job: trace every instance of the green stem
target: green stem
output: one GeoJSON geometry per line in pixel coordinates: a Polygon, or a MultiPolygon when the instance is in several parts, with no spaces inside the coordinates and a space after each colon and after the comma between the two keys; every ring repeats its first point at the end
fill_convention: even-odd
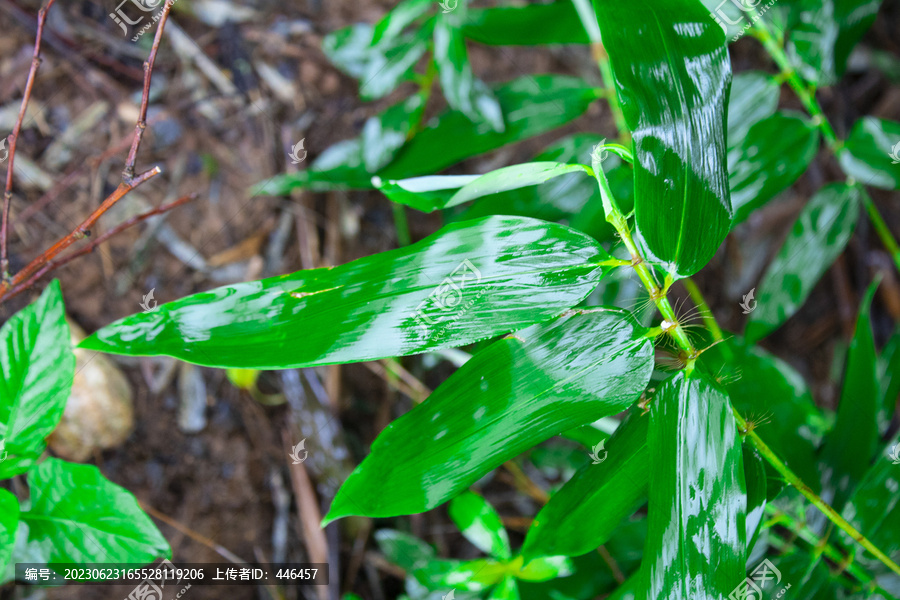
{"type": "Polygon", "coordinates": [[[411,241],[411,237],[404,205],[393,202],[391,203],[396,231],[397,232],[398,244],[402,247],[410,245],[411,241]]]}
{"type": "Polygon", "coordinates": [[[807,527],[805,523],[799,521],[792,516],[768,504],[765,510],[773,518],[766,524],[771,525],[780,524],[795,532],[802,540],[815,547],[823,547],[825,556],[834,563],[841,566],[843,571],[847,572],[863,585],[872,586],[876,589],[880,589],[872,576],[865,569],[854,563],[852,556],[844,556],[843,552],[818,536],[807,527]]]}
{"type": "Polygon", "coordinates": [[[900,247],[894,238],[883,218],[878,211],[870,196],[864,192],[862,195],[867,213],[878,235],[885,247],[889,252],[899,272],[900,270],[900,247]]]}
{"type": "Polygon", "coordinates": [[[764,19],[758,19],[754,25],[754,34],[760,41],[781,69],[782,75],[804,105],[816,125],[821,131],[830,150],[835,153],[839,152],[841,145],[833,128],[821,108],[814,93],[800,77],[791,64],[789,59],[781,44],[776,39],[764,19]]]}
{"type": "Polygon", "coordinates": [[[709,306],[706,302],[699,288],[694,281],[689,278],[684,278],[682,282],[694,302],[700,311],[703,320],[706,327],[712,335],[715,341],[723,341],[724,337],[723,333],[716,320],[709,306]]]}
{"type": "MultiPolygon", "coordinates": [[[[601,148],[598,144],[593,155],[593,173],[598,182],[607,221],[615,228],[632,257],[631,263],[655,304],[664,318],[661,328],[671,336],[679,347],[687,354],[686,371],[690,372],[699,353],[692,344],[684,330],[675,317],[674,311],[666,296],[667,289],[661,290],[655,279],[651,270],[645,262],[632,238],[626,219],[618,207],[601,166],[601,148]]],[[[800,478],[789,469],[755,432],[749,431],[746,435],[760,453],[772,466],[779,473],[826,516],[830,520],[897,574],[900,574],[900,567],[811,490],[800,478]]],[[[732,407],[733,414],[741,431],[748,432],[747,423],[737,410],[732,407]]]]}
{"type": "MultiPolygon", "coordinates": [[[[789,469],[755,432],[751,431],[746,436],[760,453],[785,480],[793,486],[825,515],[825,516],[894,572],[900,575],[900,567],[895,563],[883,552],[857,530],[831,507],[810,489],[800,478],[789,469]]],[[[742,431],[747,431],[747,424],[741,415],[733,408],[733,412],[738,425],[742,431]]]]}

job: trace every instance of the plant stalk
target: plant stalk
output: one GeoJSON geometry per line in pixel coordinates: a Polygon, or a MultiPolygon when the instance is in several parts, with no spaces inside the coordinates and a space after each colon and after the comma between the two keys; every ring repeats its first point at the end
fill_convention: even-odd
{"type": "MultiPolygon", "coordinates": [[[[686,371],[690,372],[699,353],[694,347],[682,327],[677,321],[673,310],[666,296],[666,290],[661,290],[657,284],[649,267],[645,262],[632,238],[626,219],[618,208],[600,163],[601,147],[598,145],[592,158],[594,175],[598,182],[607,220],[617,231],[632,257],[632,265],[665,320],[661,329],[670,334],[677,344],[688,356],[686,363],[686,371]]],[[[895,573],[900,574],[900,567],[817,495],[795,474],[778,457],[755,432],[751,431],[745,434],[760,453],[772,466],[779,473],[829,519],[895,573]]],[[[745,420],[733,406],[732,411],[741,431],[747,432],[748,428],[745,420]]]]}

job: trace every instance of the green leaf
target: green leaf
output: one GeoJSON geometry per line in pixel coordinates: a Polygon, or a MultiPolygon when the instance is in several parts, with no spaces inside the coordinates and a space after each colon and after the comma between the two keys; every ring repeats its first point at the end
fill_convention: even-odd
{"type": "Polygon", "coordinates": [[[730,229],[732,217],[726,164],[725,121],[731,77],[731,68],[721,29],[711,19],[699,2],[674,3],[663,0],[647,0],[639,10],[625,2],[595,0],[594,4],[605,47],[609,54],[616,81],[616,88],[629,129],[633,132],[635,164],[635,218],[638,230],[650,251],[680,276],[691,275],[703,267],[713,256],[730,229]]]}
{"type": "Polygon", "coordinates": [[[838,157],[845,172],[863,184],[890,190],[900,190],[900,123],[873,117],[865,117],[855,123],[838,157]]]}
{"type": "Polygon", "coordinates": [[[531,327],[498,341],[478,353],[440,386],[426,401],[389,425],[374,442],[369,455],[340,488],[325,523],[347,515],[391,516],[424,512],[446,501],[507,460],[562,431],[620,412],[644,391],[653,367],[651,341],[624,311],[603,309],[593,312],[577,312],[547,324],[531,327]]]}
{"type": "Polygon", "coordinates": [[[386,40],[390,40],[400,35],[406,27],[412,24],[421,17],[429,12],[433,5],[432,0],[403,0],[389,12],[375,25],[373,39],[376,44],[386,40]]]}
{"type": "Polygon", "coordinates": [[[900,392],[900,330],[896,330],[883,349],[878,359],[878,373],[882,391],[882,400],[878,410],[879,431],[883,433],[889,425],[893,417],[900,392]]]}
{"type": "Polygon", "coordinates": [[[741,445],[728,397],[702,375],[687,376],[682,371],[662,384],[651,403],[648,449],[651,458],[648,513],[650,521],[642,566],[643,583],[646,597],[661,600],[717,600],[727,597],[744,578],[746,558],[745,539],[746,496],[741,445]]]}
{"type": "Polygon", "coordinates": [[[507,576],[491,590],[487,600],[520,600],[520,594],[514,577],[510,576],[507,576]]]}
{"type": "Polygon", "coordinates": [[[875,20],[881,0],[799,0],[793,8],[795,15],[795,22],[787,36],[786,50],[794,66],[806,80],[817,86],[831,85],[836,82],[846,69],[847,60],[853,48],[875,20]]]}
{"type": "Polygon", "coordinates": [[[403,12],[391,11],[376,27],[366,24],[358,24],[338,30],[326,36],[322,43],[322,50],[334,65],[359,81],[361,99],[372,100],[386,96],[402,82],[412,79],[414,67],[427,49],[429,31],[426,27],[409,34],[401,34],[402,29],[418,16],[416,12],[422,9],[428,10],[427,4],[418,2],[414,11],[408,11],[409,3],[402,4],[403,12]]]}
{"type": "Polygon", "coordinates": [[[735,224],[743,222],[753,210],[760,207],[794,183],[806,170],[811,163],[818,149],[819,141],[818,132],[808,119],[783,112],[778,112],[752,126],[742,141],[728,151],[728,167],[735,224]]]}
{"type": "Polygon", "coordinates": [[[0,439],[9,457],[0,463],[0,476],[10,477],[27,469],[29,463],[38,457],[45,448],[44,440],[55,428],[62,416],[74,379],[75,357],[71,350],[70,331],[65,319],[65,310],[59,282],[54,279],[38,300],[11,317],[0,329],[0,439]]]}
{"type": "Polygon", "coordinates": [[[802,210],[783,245],[767,270],[760,284],[756,308],[751,310],[746,336],[751,341],[758,341],[779,327],[799,310],[821,277],[843,251],[854,230],[859,216],[861,199],[864,192],[859,186],[849,186],[843,183],[834,183],[821,188],[802,210]]]}
{"type": "Polygon", "coordinates": [[[536,185],[567,174],[577,172],[588,173],[583,165],[570,165],[554,162],[532,162],[497,169],[481,176],[454,175],[446,176],[430,176],[411,178],[403,180],[383,182],[378,178],[372,182],[393,201],[427,212],[459,205],[485,196],[536,185]]]}
{"type": "Polygon", "coordinates": [[[507,533],[502,524],[500,517],[490,504],[481,496],[472,492],[466,492],[454,498],[449,507],[449,514],[451,518],[467,540],[488,555],[501,560],[507,560],[511,558],[511,549],[507,533]]]}
{"type": "Polygon", "coordinates": [[[497,583],[506,575],[507,569],[505,565],[492,559],[482,559],[467,561],[437,559],[428,562],[425,566],[417,569],[412,573],[417,581],[430,590],[453,588],[458,590],[478,592],[497,583]]]}
{"type": "Polygon", "coordinates": [[[822,490],[821,497],[836,510],[840,511],[856,486],[864,477],[875,451],[878,439],[877,416],[880,387],[877,375],[876,363],[877,359],[870,315],[870,306],[878,285],[877,281],[870,285],[861,305],[855,331],[848,350],[846,367],[834,429],[827,435],[821,452],[822,490]]]}
{"type": "MultiPolygon", "coordinates": [[[[573,556],[590,552],[606,542],[620,522],[647,501],[649,457],[647,450],[647,428],[649,419],[640,408],[632,408],[626,420],[621,423],[605,447],[606,459],[596,465],[593,460],[579,470],[562,488],[555,493],[537,515],[527,534],[522,551],[526,558],[541,555],[560,555],[573,556]]],[[[598,451],[595,456],[602,458],[603,451],[598,451]]]]}
{"type": "Polygon", "coordinates": [[[746,532],[747,548],[753,548],[757,538],[764,515],[767,498],[767,476],[763,460],[751,443],[745,442],[742,446],[742,453],[747,495],[746,532]]]}
{"type": "MultiPolygon", "coordinates": [[[[528,216],[550,221],[563,222],[601,241],[612,239],[615,231],[606,220],[598,187],[595,180],[576,171],[534,186],[503,192],[477,200],[459,218],[466,219],[492,214],[528,216]]],[[[570,164],[578,164],[590,157],[593,147],[606,140],[597,134],[576,134],[561,139],[544,150],[534,160],[538,162],[547,161],[570,164]]],[[[610,154],[602,163],[615,197],[621,210],[626,213],[632,211],[634,187],[631,167],[623,164],[616,155],[610,154]]]]}
{"type": "Polygon", "coordinates": [[[159,306],[157,310],[133,315],[104,328],[81,343],[84,348],[136,356],[167,355],[200,365],[230,368],[277,369],[365,361],[464,345],[550,319],[583,300],[615,261],[592,239],[567,227],[520,217],[492,217],[452,224],[414,245],[363,258],[338,267],[309,270],[259,281],[222,287],[159,306]]]}
{"type": "Polygon", "coordinates": [[[28,544],[43,555],[48,563],[61,562],[87,563],[94,562],[119,562],[148,563],[162,557],[171,558],[171,549],[154,524],[141,510],[134,496],[123,488],[105,479],[96,467],[69,463],[50,457],[28,473],[31,502],[30,509],[21,513],[21,520],[29,526],[28,544]]]}
{"type": "Polygon", "coordinates": [[[17,498],[7,490],[0,488],[0,579],[6,571],[9,563],[16,538],[16,533],[18,528],[20,508],[17,498]]]}
{"type": "MultiPolygon", "coordinates": [[[[573,571],[571,563],[567,557],[561,556],[547,556],[540,557],[523,564],[515,573],[516,578],[525,581],[539,582],[569,576],[573,571]]],[[[517,560],[521,561],[521,557],[517,560]]]]}
{"type": "Polygon", "coordinates": [[[435,175],[396,180],[383,181],[380,177],[373,177],[373,185],[389,198],[393,202],[406,205],[423,212],[431,212],[447,207],[451,197],[462,187],[480,178],[478,175],[451,175],[443,176],[435,175]]]}
{"type": "Polygon", "coordinates": [[[571,173],[579,172],[587,174],[587,168],[579,164],[570,165],[554,162],[532,162],[503,168],[490,172],[467,184],[450,199],[447,206],[455,206],[485,196],[505,191],[536,185],[561,176],[571,173]]]}
{"type": "Polygon", "coordinates": [[[405,532],[389,529],[380,529],[374,535],[379,547],[389,562],[399,566],[406,571],[412,571],[424,565],[435,557],[434,549],[423,541],[405,532]]]}
{"type": "Polygon", "coordinates": [[[724,386],[734,407],[747,419],[757,423],[756,434],[814,490],[818,490],[818,473],[814,456],[824,431],[824,424],[803,377],[788,364],[760,347],[748,343],[738,336],[726,334],[727,341],[710,348],[702,354],[701,360],[724,386]]]}
{"type": "Polygon", "coordinates": [[[499,103],[488,86],[474,76],[469,60],[463,35],[459,26],[465,9],[464,3],[457,14],[452,13],[442,14],[438,16],[434,31],[434,59],[444,95],[450,107],[459,111],[477,125],[486,125],[495,132],[502,133],[505,129],[502,110],[499,103]]]}
{"type": "Polygon", "coordinates": [[[571,0],[562,0],[546,4],[530,4],[523,6],[506,6],[469,10],[463,31],[465,37],[484,44],[500,46],[558,44],[588,44],[589,39],[571,0]]]}
{"type": "MultiPolygon", "coordinates": [[[[863,479],[843,509],[842,514],[856,529],[883,551],[890,554],[900,549],[900,539],[896,534],[900,525],[900,501],[897,458],[900,454],[897,436],[895,436],[878,457],[874,465],[868,469],[863,479]]],[[[841,536],[846,539],[848,544],[853,544],[842,531],[841,536]]]]}
{"type": "Polygon", "coordinates": [[[384,179],[400,179],[418,175],[433,174],[464,159],[476,156],[514,142],[529,138],[561,126],[582,115],[599,96],[599,91],[580,79],[557,75],[531,75],[514,80],[494,90],[501,107],[506,127],[501,134],[476,125],[458,111],[445,112],[414,137],[401,151],[395,161],[378,174],[384,179]]]}
{"type": "Polygon", "coordinates": [[[768,74],[758,71],[747,71],[734,76],[729,100],[727,124],[727,146],[729,151],[741,144],[752,126],[776,112],[780,94],[780,87],[775,78],[768,74]]]}
{"type": "Polygon", "coordinates": [[[415,94],[366,121],[359,137],[334,144],[325,150],[311,165],[309,169],[275,177],[253,188],[253,194],[284,195],[297,188],[307,188],[319,191],[346,188],[370,188],[372,175],[390,162],[405,143],[412,127],[417,123],[424,109],[426,100],[424,94],[415,94]]]}

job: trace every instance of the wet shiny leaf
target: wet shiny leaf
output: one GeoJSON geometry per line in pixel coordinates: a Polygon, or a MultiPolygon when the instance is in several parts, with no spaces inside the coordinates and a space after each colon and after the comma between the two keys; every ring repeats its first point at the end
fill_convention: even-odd
{"type": "Polygon", "coordinates": [[[505,129],[502,110],[494,94],[486,84],[474,76],[468,57],[464,38],[460,27],[465,9],[464,1],[458,10],[438,16],[434,30],[434,60],[438,70],[438,75],[444,95],[450,107],[460,112],[476,125],[485,125],[495,132],[502,133],[505,129]]]}
{"type": "Polygon", "coordinates": [[[767,500],[767,476],[763,460],[750,442],[744,442],[742,446],[742,452],[747,494],[746,532],[747,548],[753,548],[763,519],[767,500]]]}
{"type": "Polygon", "coordinates": [[[760,121],[771,116],[777,109],[780,93],[780,86],[771,75],[758,71],[747,71],[734,76],[728,109],[727,128],[727,146],[729,151],[743,143],[751,127],[760,121]]]}
{"type": "Polygon", "coordinates": [[[794,13],[793,24],[787,35],[786,51],[795,67],[806,80],[819,86],[832,85],[844,73],[848,58],[853,48],[875,20],[881,0],[800,0],[791,7],[794,13]]]}
{"type": "Polygon", "coordinates": [[[373,185],[393,202],[406,205],[423,212],[431,212],[447,207],[450,198],[462,187],[478,179],[479,175],[450,175],[444,176],[436,175],[384,181],[379,177],[373,177],[373,185]]]}
{"type": "Polygon", "coordinates": [[[594,4],[605,47],[609,54],[616,81],[616,88],[628,126],[633,134],[635,162],[635,218],[637,227],[650,251],[660,260],[669,263],[680,276],[691,275],[702,268],[712,257],[730,229],[733,210],[729,196],[725,141],[725,118],[731,81],[731,67],[722,32],[700,3],[674,3],[663,0],[648,0],[637,10],[627,3],[607,0],[595,0],[594,4]]]}
{"type": "Polygon", "coordinates": [[[741,445],[728,397],[702,375],[680,372],[661,385],[651,403],[648,449],[651,458],[648,514],[650,522],[642,567],[643,582],[646,598],[661,600],[719,600],[728,596],[744,578],[746,558],[746,496],[741,445]]]}
{"type": "MultiPolygon", "coordinates": [[[[842,511],[842,515],[859,531],[884,552],[891,554],[900,549],[900,539],[896,534],[900,525],[900,470],[897,456],[900,451],[899,441],[895,435],[867,471],[859,485],[842,511]]],[[[841,531],[841,536],[850,543],[846,535],[841,531]]]]}
{"type": "Polygon", "coordinates": [[[394,162],[378,174],[384,179],[400,179],[420,175],[433,174],[462,160],[496,149],[509,143],[529,138],[561,126],[582,115],[599,96],[600,91],[580,79],[557,75],[532,75],[514,80],[493,90],[502,108],[506,129],[500,134],[483,126],[479,127],[458,111],[449,111],[434,119],[403,148],[394,162]]]}
{"type": "Polygon", "coordinates": [[[760,347],[748,343],[738,336],[727,334],[726,341],[710,348],[701,355],[701,360],[718,379],[727,392],[733,406],[747,419],[756,423],[755,433],[813,489],[818,490],[818,475],[814,455],[824,433],[824,422],[801,375],[788,364],[760,347]]]}
{"type": "Polygon", "coordinates": [[[649,419],[638,406],[630,411],[626,420],[621,423],[605,446],[605,452],[599,451],[596,457],[606,459],[595,465],[593,460],[579,470],[562,488],[552,495],[547,505],[539,512],[527,534],[522,553],[527,557],[542,555],[562,555],[573,556],[590,552],[606,542],[620,522],[647,500],[649,457],[647,450],[647,430],[649,419]]]}
{"type": "Polygon", "coordinates": [[[372,360],[464,345],[550,319],[583,300],[610,268],[610,257],[592,238],[563,226],[520,217],[490,217],[453,224],[411,246],[363,258],[338,267],[315,269],[258,281],[222,287],[159,306],[156,310],[133,315],[104,328],[82,342],[80,347],[128,355],[168,355],[200,365],[228,368],[279,369],[372,360]]]}
{"type": "Polygon", "coordinates": [[[488,600],[519,600],[520,598],[519,591],[514,577],[510,576],[506,576],[503,580],[492,589],[488,597],[488,600]]]}
{"type": "Polygon", "coordinates": [[[571,0],[560,0],[547,4],[529,4],[522,6],[503,6],[469,10],[463,31],[464,37],[484,44],[501,46],[557,44],[587,44],[589,39],[571,0]]]}
{"type": "Polygon", "coordinates": [[[855,178],[859,183],[890,190],[900,190],[900,123],[873,117],[865,117],[855,123],[839,157],[841,165],[847,174],[855,178]]]}
{"type": "Polygon", "coordinates": [[[728,169],[735,224],[744,221],[753,210],[760,207],[794,183],[806,170],[815,156],[819,145],[818,132],[806,118],[783,112],[779,112],[757,123],[750,128],[742,142],[730,149],[728,153],[728,169]]]}
{"type": "Polygon", "coordinates": [[[855,331],[848,350],[846,367],[834,429],[828,433],[821,451],[822,463],[822,498],[836,510],[840,511],[856,486],[862,479],[868,469],[878,441],[877,414],[880,388],[876,368],[877,357],[870,316],[871,305],[878,283],[870,285],[862,301],[855,331]]]}
{"type": "Polygon", "coordinates": [[[750,341],[758,341],[779,327],[799,310],[821,277],[843,251],[855,228],[859,214],[863,189],[836,182],[821,188],[802,210],[783,245],[765,273],[758,288],[756,308],[750,313],[746,336],[750,341]]]}
{"type": "Polygon", "coordinates": [[[484,553],[495,558],[506,560],[511,559],[511,549],[507,533],[503,526],[499,516],[492,506],[481,496],[472,492],[465,492],[452,500],[449,507],[449,513],[450,517],[466,538],[484,553]]]}
{"type": "Polygon", "coordinates": [[[342,486],[325,521],[350,515],[387,516],[419,513],[441,504],[502,463],[558,433],[621,411],[635,400],[645,388],[653,367],[651,342],[625,312],[605,309],[593,312],[578,313],[520,331],[486,347],[447,379],[426,401],[389,425],[374,442],[369,455],[342,486]],[[369,493],[374,485],[379,494],[369,493]]]}
{"type": "Polygon", "coordinates": [[[0,330],[0,438],[5,446],[0,451],[8,453],[0,463],[0,476],[6,478],[25,471],[31,462],[43,452],[46,438],[55,428],[61,418],[74,379],[75,357],[71,350],[70,331],[65,319],[65,310],[59,282],[54,280],[37,300],[8,319],[0,330]]]}
{"type": "Polygon", "coordinates": [[[171,558],[171,548],[149,517],[142,512],[135,498],[131,493],[107,480],[95,466],[74,464],[53,458],[49,458],[28,473],[31,500],[30,508],[21,513],[21,519],[28,527],[28,541],[27,554],[34,553],[47,563],[57,562],[62,563],[121,562],[148,563],[162,557],[171,558]]]}

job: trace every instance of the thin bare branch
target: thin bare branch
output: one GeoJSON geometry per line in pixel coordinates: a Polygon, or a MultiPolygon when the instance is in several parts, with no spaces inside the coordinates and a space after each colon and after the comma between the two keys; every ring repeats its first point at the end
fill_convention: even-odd
{"type": "Polygon", "coordinates": [[[55,0],[47,0],[38,13],[37,29],[35,43],[31,65],[25,87],[23,98],[17,120],[12,133],[9,137],[10,143],[8,157],[6,186],[3,196],[2,221],[0,221],[0,277],[5,285],[9,280],[8,239],[9,213],[12,194],[14,164],[18,138],[21,131],[37,72],[41,62],[40,53],[42,36],[47,14],[55,0]]]}

